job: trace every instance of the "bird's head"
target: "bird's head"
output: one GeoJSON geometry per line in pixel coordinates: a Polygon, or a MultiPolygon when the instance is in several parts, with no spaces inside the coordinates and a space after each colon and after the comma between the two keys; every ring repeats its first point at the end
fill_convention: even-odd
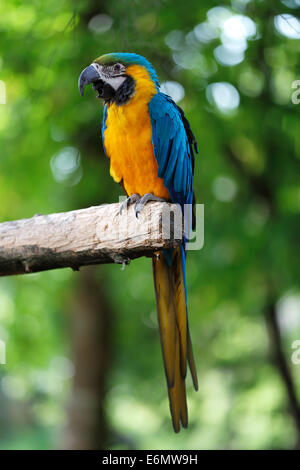
{"type": "Polygon", "coordinates": [[[82,96],[86,85],[93,84],[93,88],[98,94],[97,96],[102,99],[107,103],[115,101],[119,105],[126,104],[135,93],[137,82],[149,82],[155,90],[158,90],[159,84],[155,70],[149,61],[137,54],[131,53],[113,53],[103,55],[95,60],[81,72],[78,82],[78,87],[82,96]]]}

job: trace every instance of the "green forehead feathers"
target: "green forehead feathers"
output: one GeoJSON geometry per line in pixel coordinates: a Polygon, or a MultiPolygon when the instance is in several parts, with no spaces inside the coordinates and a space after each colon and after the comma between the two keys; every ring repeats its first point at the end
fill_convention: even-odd
{"type": "Polygon", "coordinates": [[[146,59],[144,57],[134,53],[112,53],[106,54],[101,56],[93,61],[101,65],[110,65],[114,63],[120,62],[126,66],[133,65],[139,65],[143,66],[147,69],[149,73],[151,78],[155,84],[157,88],[159,88],[159,84],[157,75],[155,70],[151,63],[146,59]]]}

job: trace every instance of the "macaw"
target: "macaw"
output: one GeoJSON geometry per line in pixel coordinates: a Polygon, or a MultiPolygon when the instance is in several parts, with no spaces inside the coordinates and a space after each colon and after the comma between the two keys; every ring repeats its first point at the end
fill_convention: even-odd
{"type": "MultiPolygon", "coordinates": [[[[147,202],[163,200],[179,204],[184,211],[185,205],[193,206],[195,201],[193,191],[194,151],[198,153],[196,141],[184,113],[169,96],[161,92],[157,74],[151,63],[142,56],[132,53],[109,53],[96,59],[81,72],[78,83],[79,90],[82,96],[86,85],[93,84],[93,88],[104,103],[102,136],[105,153],[110,161],[110,173],[114,181],[121,184],[127,196],[126,201],[122,204],[120,213],[134,203],[136,217],[147,202]]],[[[188,364],[190,369],[195,391],[199,388],[188,323],[187,311],[186,258],[186,238],[179,247],[155,253],[152,259],[154,282],[163,359],[168,390],[170,409],[174,431],[179,432],[181,424],[185,429],[188,424],[185,378],[188,364]]]]}

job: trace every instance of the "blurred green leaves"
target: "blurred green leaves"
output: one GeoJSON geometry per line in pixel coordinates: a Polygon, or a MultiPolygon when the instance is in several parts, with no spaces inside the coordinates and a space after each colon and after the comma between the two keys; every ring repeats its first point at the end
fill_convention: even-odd
{"type": "MultiPolygon", "coordinates": [[[[292,82],[299,78],[299,46],[296,20],[289,24],[278,14],[299,15],[296,2],[283,1],[276,7],[267,2],[235,0],[222,5],[214,1],[109,1],[49,2],[8,0],[0,5],[0,78],[6,85],[6,105],[0,104],[0,221],[10,220],[116,201],[121,189],[110,179],[108,164],[102,152],[100,134],[102,108],[90,89],[82,101],[77,89],[77,79],[81,70],[103,52],[132,51],[145,55],[155,66],[162,82],[179,84],[173,93],[181,91],[180,100],[197,138],[200,152],[196,160],[195,189],[198,202],[205,204],[205,247],[188,255],[188,276],[190,324],[199,371],[200,392],[189,393],[190,429],[176,437],[170,430],[168,410],[155,311],[151,266],[148,259],[137,260],[123,271],[117,266],[100,267],[105,274],[106,287],[116,313],[114,337],[114,367],[110,374],[106,408],[111,427],[127,436],[132,445],[145,448],[292,448],[296,440],[294,424],[287,410],[287,397],[276,367],[271,363],[264,314],[270,283],[279,308],[285,356],[292,370],[299,395],[300,380],[299,367],[290,365],[291,341],[300,337],[299,322],[286,329],[292,303],[281,304],[290,291],[299,296],[299,255],[300,169],[299,108],[291,102],[292,82]]],[[[66,421],[66,402],[72,380],[67,324],[66,313],[78,274],[65,270],[0,280],[0,338],[7,342],[7,364],[0,367],[0,396],[3,406],[23,406],[31,416],[23,420],[21,410],[16,416],[7,411],[0,418],[6,437],[1,436],[0,447],[7,448],[58,446],[51,433],[62,429],[66,421]]],[[[129,446],[121,442],[116,447],[129,446]]]]}

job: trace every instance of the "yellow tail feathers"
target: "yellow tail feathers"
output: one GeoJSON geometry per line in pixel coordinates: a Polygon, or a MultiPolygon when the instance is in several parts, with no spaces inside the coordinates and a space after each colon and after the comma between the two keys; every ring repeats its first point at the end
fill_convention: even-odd
{"type": "Polygon", "coordinates": [[[188,424],[188,419],[185,382],[187,363],[189,364],[195,389],[198,390],[197,376],[195,364],[188,325],[185,297],[184,275],[183,271],[184,267],[182,260],[182,253],[179,246],[172,251],[172,261],[168,263],[166,256],[163,252],[159,252],[153,259],[153,265],[154,285],[155,289],[162,350],[167,383],[171,415],[175,432],[179,432],[180,428],[180,422],[185,429],[188,424]]]}

